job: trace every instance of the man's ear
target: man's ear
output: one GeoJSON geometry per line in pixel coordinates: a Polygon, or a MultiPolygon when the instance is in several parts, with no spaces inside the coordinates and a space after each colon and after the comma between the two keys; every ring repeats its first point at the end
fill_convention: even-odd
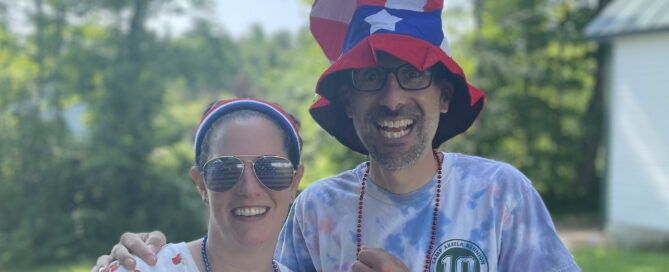
{"type": "Polygon", "coordinates": [[[205,205],[209,206],[208,199],[208,195],[207,191],[206,186],[203,179],[197,166],[192,166],[190,171],[193,182],[195,183],[205,204],[205,205]]]}
{"type": "Polygon", "coordinates": [[[445,80],[439,84],[441,88],[441,98],[439,107],[441,113],[447,113],[449,109],[450,103],[453,97],[454,93],[454,88],[453,84],[449,81],[445,80]]]}
{"type": "Polygon", "coordinates": [[[352,118],[352,113],[350,103],[351,105],[351,100],[350,102],[352,90],[350,88],[347,84],[342,84],[339,89],[338,92],[339,98],[340,100],[343,104],[345,108],[346,113],[349,118],[352,118]]]}

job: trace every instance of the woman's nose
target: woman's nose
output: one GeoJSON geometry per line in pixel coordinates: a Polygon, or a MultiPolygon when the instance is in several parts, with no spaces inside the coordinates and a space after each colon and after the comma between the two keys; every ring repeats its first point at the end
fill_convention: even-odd
{"type": "Polygon", "coordinates": [[[255,175],[252,162],[246,161],[244,163],[244,167],[243,172],[238,182],[235,187],[235,192],[240,195],[251,196],[259,194],[264,190],[262,185],[255,175]]]}

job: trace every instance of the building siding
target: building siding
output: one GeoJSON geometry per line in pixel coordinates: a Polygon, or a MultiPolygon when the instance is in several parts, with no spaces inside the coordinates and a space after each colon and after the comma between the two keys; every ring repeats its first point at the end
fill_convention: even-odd
{"type": "Polygon", "coordinates": [[[612,41],[612,71],[610,80],[611,94],[609,136],[609,160],[607,170],[608,183],[607,202],[607,225],[614,228],[618,225],[635,226],[669,233],[669,31],[642,35],[621,37],[612,41]]]}

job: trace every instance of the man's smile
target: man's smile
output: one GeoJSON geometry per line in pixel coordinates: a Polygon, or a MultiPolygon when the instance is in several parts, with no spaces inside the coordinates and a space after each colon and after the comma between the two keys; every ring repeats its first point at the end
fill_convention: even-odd
{"type": "Polygon", "coordinates": [[[391,139],[396,139],[402,137],[406,135],[410,132],[412,127],[413,127],[414,121],[410,119],[401,119],[399,120],[383,120],[377,121],[377,127],[380,133],[384,138],[391,139]]]}

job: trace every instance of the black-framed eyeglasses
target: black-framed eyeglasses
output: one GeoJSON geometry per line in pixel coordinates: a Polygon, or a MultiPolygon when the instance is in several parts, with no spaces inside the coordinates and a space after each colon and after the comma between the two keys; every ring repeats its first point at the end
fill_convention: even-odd
{"type": "Polygon", "coordinates": [[[352,80],[353,86],[356,90],[366,92],[372,92],[377,91],[384,87],[389,73],[393,73],[398,83],[402,89],[409,91],[421,90],[429,87],[432,82],[432,74],[430,69],[422,71],[408,63],[393,68],[386,68],[377,66],[359,69],[352,69],[352,80]]]}
{"type": "Polygon", "coordinates": [[[245,160],[241,157],[253,157],[253,156],[240,155],[238,156],[224,156],[213,158],[204,164],[202,172],[206,186],[211,190],[217,192],[224,192],[232,188],[240,179],[245,167],[245,162],[252,162],[253,169],[256,179],[267,188],[274,191],[280,191],[289,188],[292,183],[294,175],[296,171],[292,163],[289,159],[278,156],[267,155],[254,157],[252,160],[245,160]]]}

